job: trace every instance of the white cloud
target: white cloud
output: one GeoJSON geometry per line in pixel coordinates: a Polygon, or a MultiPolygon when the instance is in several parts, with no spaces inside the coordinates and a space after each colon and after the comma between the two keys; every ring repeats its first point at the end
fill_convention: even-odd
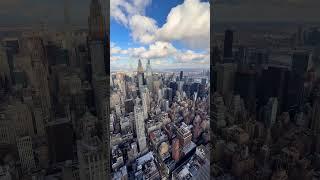
{"type": "Polygon", "coordinates": [[[111,50],[110,48],[111,55],[118,54],[123,54],[124,55],[128,53],[128,51],[126,50],[124,50],[117,46],[116,45],[114,42],[111,42],[110,44],[111,46],[111,50]]]}
{"type": "Polygon", "coordinates": [[[177,52],[177,50],[172,44],[167,42],[162,42],[158,41],[153,44],[149,45],[150,46],[146,49],[145,47],[138,47],[134,48],[122,49],[114,44],[111,44],[111,54],[114,55],[121,55],[121,56],[125,55],[129,56],[133,58],[144,59],[156,59],[165,57],[173,55],[177,52]]]}
{"type": "Polygon", "coordinates": [[[127,51],[129,56],[137,58],[141,58],[141,54],[147,51],[146,50],[144,47],[139,47],[137,48],[129,48],[127,51]]]}
{"type": "Polygon", "coordinates": [[[209,47],[210,35],[210,6],[208,2],[200,2],[200,0],[185,0],[184,3],[173,8],[171,10],[167,17],[167,22],[158,30],[157,35],[158,39],[167,41],[178,40],[186,43],[189,47],[194,48],[205,48],[209,47]]]}
{"type": "MultiPolygon", "coordinates": [[[[111,61],[115,60],[124,59],[140,59],[144,61],[148,59],[152,60],[154,64],[162,66],[169,63],[169,60],[171,60],[171,63],[178,64],[192,64],[196,66],[198,64],[209,64],[209,51],[197,52],[190,50],[180,50],[174,47],[171,43],[159,41],[157,41],[146,48],[144,47],[129,48],[125,50],[123,49],[117,49],[112,52],[116,52],[112,57],[111,61]]],[[[112,44],[111,46],[112,48],[117,47],[116,45],[112,44]]]]}
{"type": "Polygon", "coordinates": [[[110,61],[116,61],[120,60],[120,57],[118,56],[111,56],[110,59],[110,61]]]}
{"type": "Polygon", "coordinates": [[[110,3],[110,12],[111,18],[112,18],[124,25],[127,26],[129,25],[129,18],[133,16],[134,15],[140,14],[144,14],[145,10],[145,9],[151,2],[151,0],[111,0],[110,3]]]}
{"type": "Polygon", "coordinates": [[[145,16],[139,15],[134,15],[130,20],[129,24],[131,31],[131,35],[134,41],[136,41],[146,44],[153,42],[155,39],[155,34],[158,28],[154,19],[145,16]]]}
{"type": "Polygon", "coordinates": [[[182,63],[189,63],[193,61],[195,61],[200,62],[200,61],[208,59],[209,54],[207,53],[197,53],[193,51],[189,50],[185,51],[182,51],[177,54],[176,53],[175,59],[176,57],[176,60],[182,63]]]}
{"type": "Polygon", "coordinates": [[[172,55],[176,53],[177,51],[177,50],[172,44],[167,42],[162,42],[158,41],[153,44],[150,45],[147,51],[141,54],[141,58],[146,59],[154,59],[167,57],[172,55]]]}
{"type": "Polygon", "coordinates": [[[139,42],[143,44],[148,44],[160,41],[172,42],[173,41],[179,41],[191,48],[200,49],[209,47],[210,35],[210,4],[207,2],[202,2],[199,0],[186,0],[181,4],[171,9],[171,10],[167,17],[166,22],[162,27],[158,27],[156,21],[149,17],[143,15],[146,7],[150,4],[151,0],[111,0],[111,17],[113,18],[130,29],[132,38],[135,42],[139,42]]]}

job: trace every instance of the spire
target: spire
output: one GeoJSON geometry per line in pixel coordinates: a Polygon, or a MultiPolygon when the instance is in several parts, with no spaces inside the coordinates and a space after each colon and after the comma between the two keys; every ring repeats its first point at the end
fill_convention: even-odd
{"type": "Polygon", "coordinates": [[[140,59],[139,58],[138,64],[138,68],[137,69],[138,73],[143,73],[144,70],[143,69],[142,64],[140,59]]]}
{"type": "Polygon", "coordinates": [[[148,60],[146,67],[147,76],[148,75],[152,75],[152,72],[150,60],[148,60]]]}

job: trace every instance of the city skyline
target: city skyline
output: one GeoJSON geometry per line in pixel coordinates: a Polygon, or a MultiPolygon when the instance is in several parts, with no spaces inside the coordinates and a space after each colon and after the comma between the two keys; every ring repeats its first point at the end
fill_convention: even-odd
{"type": "Polygon", "coordinates": [[[208,68],[209,66],[210,14],[210,6],[208,1],[192,0],[179,0],[171,1],[167,3],[163,3],[158,0],[154,0],[138,1],[134,2],[128,1],[110,0],[110,37],[111,45],[110,70],[136,70],[138,60],[141,59],[144,68],[148,60],[151,60],[151,65],[157,69],[188,68],[208,68]]]}

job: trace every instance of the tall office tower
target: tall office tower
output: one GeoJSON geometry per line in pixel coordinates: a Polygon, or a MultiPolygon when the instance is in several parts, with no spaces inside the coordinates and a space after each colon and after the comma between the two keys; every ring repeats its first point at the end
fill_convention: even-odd
{"type": "Polygon", "coordinates": [[[108,178],[107,170],[109,163],[105,150],[103,147],[102,143],[99,139],[99,138],[95,136],[88,140],[78,140],[77,143],[77,153],[79,164],[80,180],[104,180],[108,178]]]}
{"type": "Polygon", "coordinates": [[[93,80],[92,85],[93,83],[93,88],[95,97],[96,109],[98,118],[102,120],[103,118],[104,120],[105,112],[105,107],[107,102],[106,101],[108,96],[107,92],[108,90],[107,77],[105,76],[96,76],[93,80]]]}
{"type": "MultiPolygon", "coordinates": [[[[10,70],[8,62],[8,58],[5,50],[3,46],[0,43],[0,84],[3,84],[3,86],[6,81],[7,81],[7,83],[11,82],[10,70]],[[1,83],[2,82],[4,83],[1,83]]],[[[0,86],[1,89],[1,85],[0,86]]]]}
{"type": "Polygon", "coordinates": [[[134,108],[135,124],[136,132],[139,148],[139,152],[142,152],[147,149],[146,144],[145,126],[145,124],[143,110],[138,106],[136,105],[134,108]]]}
{"type": "Polygon", "coordinates": [[[240,65],[241,68],[245,68],[248,67],[249,62],[248,64],[249,57],[248,59],[247,55],[248,57],[247,52],[248,51],[247,48],[245,46],[242,46],[238,47],[238,48],[234,55],[234,62],[240,65]]]}
{"type": "Polygon", "coordinates": [[[36,167],[34,154],[32,144],[32,139],[30,136],[26,136],[17,139],[17,147],[22,168],[24,172],[28,171],[36,167]]]}
{"type": "Polygon", "coordinates": [[[304,76],[302,76],[293,72],[292,71],[289,75],[288,80],[288,85],[286,97],[285,106],[285,111],[287,111],[292,114],[292,113],[296,112],[299,108],[299,107],[303,106],[305,98],[305,80],[304,76]]]}
{"type": "Polygon", "coordinates": [[[45,137],[46,133],[45,128],[45,124],[43,116],[41,109],[41,107],[39,107],[35,106],[33,109],[33,116],[35,124],[35,129],[36,135],[41,137],[45,137]]]}
{"type": "Polygon", "coordinates": [[[146,70],[146,75],[148,76],[152,76],[152,72],[150,60],[147,61],[146,70]]]}
{"type": "Polygon", "coordinates": [[[255,113],[256,109],[256,98],[257,78],[257,73],[254,71],[240,71],[236,73],[235,78],[235,94],[239,94],[241,98],[243,98],[247,110],[252,113],[255,113]]]}
{"type": "Polygon", "coordinates": [[[224,62],[232,62],[233,52],[233,31],[231,30],[227,30],[225,31],[224,48],[224,62]]]}
{"type": "Polygon", "coordinates": [[[224,98],[227,101],[233,93],[234,88],[234,84],[236,68],[236,64],[230,63],[227,63],[223,64],[219,64],[217,67],[217,80],[216,84],[217,88],[217,92],[219,92],[224,98]]]}
{"type": "Polygon", "coordinates": [[[34,130],[31,112],[27,106],[27,105],[23,104],[19,101],[17,100],[13,100],[15,101],[3,104],[1,105],[4,107],[1,107],[0,112],[0,120],[1,118],[0,127],[0,133],[2,134],[2,138],[0,138],[0,141],[3,143],[12,144],[16,144],[16,141],[19,137],[27,135],[30,136],[34,136],[34,130]]]}
{"type": "Polygon", "coordinates": [[[182,81],[183,79],[183,71],[180,71],[180,76],[179,80],[182,81]]]}
{"type": "Polygon", "coordinates": [[[226,126],[225,115],[226,108],[224,104],[223,98],[219,93],[215,93],[213,96],[213,105],[212,109],[213,109],[212,113],[213,121],[213,127],[217,128],[221,128],[226,126]]]}
{"type": "Polygon", "coordinates": [[[157,98],[157,103],[159,103],[163,98],[163,94],[160,88],[157,93],[158,99],[157,98]]]}
{"type": "Polygon", "coordinates": [[[292,57],[292,69],[293,73],[297,74],[301,76],[305,75],[305,73],[309,70],[310,60],[311,62],[310,57],[311,57],[309,52],[305,50],[297,50],[293,52],[292,57]]]}
{"type": "Polygon", "coordinates": [[[287,89],[289,72],[288,68],[285,67],[269,66],[268,69],[263,70],[261,77],[258,81],[257,101],[258,109],[268,103],[270,97],[277,97],[278,103],[278,110],[281,112],[285,111],[284,110],[284,106],[286,98],[287,89]]]}
{"type": "Polygon", "coordinates": [[[277,98],[274,97],[270,97],[268,102],[264,109],[264,121],[267,127],[270,128],[273,126],[276,121],[277,115],[278,106],[278,102],[277,98]]]}
{"type": "Polygon", "coordinates": [[[180,148],[179,139],[175,138],[174,140],[173,138],[173,141],[172,145],[173,143],[172,147],[173,145],[172,150],[172,157],[176,162],[179,161],[180,157],[180,148]]]}
{"type": "Polygon", "coordinates": [[[109,105],[108,99],[109,92],[108,83],[109,79],[106,72],[108,71],[107,64],[109,63],[109,59],[106,58],[108,54],[108,50],[109,46],[108,47],[109,40],[107,36],[106,30],[106,19],[103,12],[101,4],[99,0],[92,0],[90,6],[90,13],[88,21],[89,27],[89,32],[88,39],[90,55],[91,60],[92,80],[93,87],[95,98],[95,102],[98,118],[102,121],[103,131],[103,135],[107,134],[109,126],[107,122],[108,111],[109,105]]]}
{"type": "Polygon", "coordinates": [[[61,118],[63,119],[58,119],[47,124],[47,134],[48,138],[49,150],[50,161],[53,163],[57,163],[64,162],[68,160],[73,160],[73,129],[70,120],[69,120],[65,118],[61,118]]]}
{"type": "Polygon", "coordinates": [[[234,95],[232,99],[232,101],[230,109],[233,114],[234,115],[238,115],[241,111],[241,100],[240,95],[234,95]]]}
{"type": "Polygon", "coordinates": [[[138,83],[139,90],[141,90],[141,89],[144,84],[144,72],[140,58],[138,61],[137,73],[138,83]]]}
{"type": "Polygon", "coordinates": [[[6,55],[10,71],[10,77],[13,78],[14,62],[14,57],[19,51],[20,46],[18,38],[4,38],[6,39],[2,39],[3,45],[4,49],[5,47],[6,55]]]}
{"type": "Polygon", "coordinates": [[[169,101],[167,100],[165,101],[164,102],[164,111],[167,112],[169,111],[169,101]]]}
{"type": "Polygon", "coordinates": [[[177,82],[178,86],[178,91],[182,92],[183,91],[183,87],[184,83],[183,81],[179,81],[177,82]]]}
{"type": "Polygon", "coordinates": [[[142,98],[141,97],[142,101],[142,105],[144,114],[144,119],[147,119],[148,117],[148,113],[150,110],[150,94],[148,88],[144,88],[141,96],[142,98]]]}
{"type": "Polygon", "coordinates": [[[128,114],[132,112],[134,112],[134,100],[132,99],[127,99],[127,101],[126,99],[124,103],[125,107],[125,113],[128,114]]]}
{"type": "Polygon", "coordinates": [[[50,120],[51,100],[49,89],[48,74],[48,69],[44,52],[45,53],[42,40],[38,37],[33,37],[31,40],[31,58],[32,62],[35,81],[35,89],[35,96],[39,97],[42,110],[43,117],[45,122],[47,122],[50,120]]]}
{"type": "Polygon", "coordinates": [[[139,58],[138,63],[137,72],[140,73],[144,73],[144,70],[142,66],[141,60],[139,58]]]}
{"type": "Polygon", "coordinates": [[[146,67],[146,83],[148,88],[152,93],[153,89],[153,77],[151,65],[150,60],[148,60],[146,67]]]}
{"type": "Polygon", "coordinates": [[[172,102],[173,98],[173,92],[172,88],[163,88],[162,91],[163,98],[167,99],[168,100],[170,101],[168,102],[172,102]]]}
{"type": "Polygon", "coordinates": [[[96,76],[106,76],[105,63],[105,40],[106,36],[105,25],[105,18],[103,15],[101,5],[99,1],[100,0],[93,0],[91,1],[90,10],[90,14],[88,22],[89,22],[89,45],[91,57],[92,71],[93,75],[96,76]]]}
{"type": "Polygon", "coordinates": [[[295,35],[295,45],[298,46],[303,46],[304,42],[304,34],[303,34],[304,32],[301,26],[299,26],[295,35]]]}
{"type": "Polygon", "coordinates": [[[320,132],[320,96],[318,95],[315,99],[314,104],[313,102],[312,113],[310,127],[313,132],[319,134],[320,132]]]}
{"type": "Polygon", "coordinates": [[[95,129],[95,126],[98,121],[96,117],[91,114],[91,113],[87,111],[80,120],[80,131],[81,131],[80,133],[82,137],[82,139],[89,139],[92,135],[95,129]]]}
{"type": "Polygon", "coordinates": [[[121,79],[118,84],[119,86],[120,92],[124,95],[126,95],[126,82],[125,81],[121,79]]]}
{"type": "Polygon", "coordinates": [[[169,86],[172,90],[172,98],[174,98],[178,89],[178,83],[173,81],[172,80],[169,84],[169,86]]]}

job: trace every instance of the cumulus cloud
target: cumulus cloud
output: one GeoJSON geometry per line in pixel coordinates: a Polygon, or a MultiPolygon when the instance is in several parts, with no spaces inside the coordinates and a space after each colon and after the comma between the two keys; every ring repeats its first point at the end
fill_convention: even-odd
{"type": "Polygon", "coordinates": [[[191,50],[186,50],[188,51],[183,51],[175,55],[177,56],[174,58],[178,59],[176,60],[183,63],[184,62],[189,63],[193,61],[200,61],[208,59],[208,53],[197,53],[191,50]]]}
{"type": "Polygon", "coordinates": [[[111,42],[110,45],[111,49],[110,47],[110,51],[111,55],[118,54],[123,54],[124,55],[128,53],[128,51],[126,50],[124,50],[118,46],[113,42],[111,42]]]}
{"type": "Polygon", "coordinates": [[[157,22],[151,18],[143,15],[146,7],[150,4],[150,1],[144,0],[140,0],[135,3],[133,3],[128,0],[111,0],[111,16],[119,22],[131,30],[131,35],[134,41],[144,44],[148,44],[160,41],[172,42],[173,41],[179,41],[191,48],[196,48],[200,49],[209,47],[210,33],[210,4],[207,2],[202,2],[199,0],[186,0],[181,4],[171,9],[170,13],[168,15],[165,23],[162,27],[158,27],[157,22]]]}
{"type": "Polygon", "coordinates": [[[174,47],[171,43],[159,41],[158,41],[148,46],[150,47],[147,48],[143,47],[129,48],[124,50],[119,48],[115,45],[111,45],[111,49],[114,48],[116,49],[111,52],[113,52],[111,61],[121,59],[122,56],[130,57],[125,59],[140,59],[145,60],[149,59],[151,60],[156,64],[160,65],[164,64],[164,62],[168,63],[168,59],[172,59],[174,63],[196,63],[209,64],[209,51],[197,52],[190,50],[180,50],[174,47]]]}
{"type": "Polygon", "coordinates": [[[136,41],[146,44],[153,42],[155,39],[155,34],[158,28],[154,19],[145,16],[139,15],[135,15],[130,19],[129,26],[130,24],[131,33],[132,31],[131,35],[134,41],[136,41]]]}
{"type": "Polygon", "coordinates": [[[173,8],[171,10],[167,17],[167,22],[158,30],[157,35],[158,39],[170,41],[174,40],[178,40],[186,43],[189,47],[194,48],[206,48],[209,46],[210,34],[210,6],[208,2],[200,2],[200,0],[185,0],[184,3],[173,8]]]}
{"type": "Polygon", "coordinates": [[[116,61],[122,59],[118,56],[111,56],[110,59],[110,61],[116,61]]]}
{"type": "Polygon", "coordinates": [[[111,0],[110,3],[110,14],[111,18],[115,19],[115,20],[124,25],[127,26],[129,25],[129,18],[135,15],[139,15],[139,14],[143,15],[145,11],[145,9],[151,2],[151,0],[111,0]]]}
{"type": "Polygon", "coordinates": [[[150,45],[148,49],[148,50],[141,54],[141,58],[144,59],[154,59],[161,58],[173,55],[174,54],[178,51],[177,50],[171,43],[158,41],[153,44],[150,45]]]}
{"type": "Polygon", "coordinates": [[[141,54],[146,52],[146,48],[142,47],[137,47],[139,48],[130,48],[126,51],[128,51],[128,55],[135,58],[141,58],[141,54]]]}

